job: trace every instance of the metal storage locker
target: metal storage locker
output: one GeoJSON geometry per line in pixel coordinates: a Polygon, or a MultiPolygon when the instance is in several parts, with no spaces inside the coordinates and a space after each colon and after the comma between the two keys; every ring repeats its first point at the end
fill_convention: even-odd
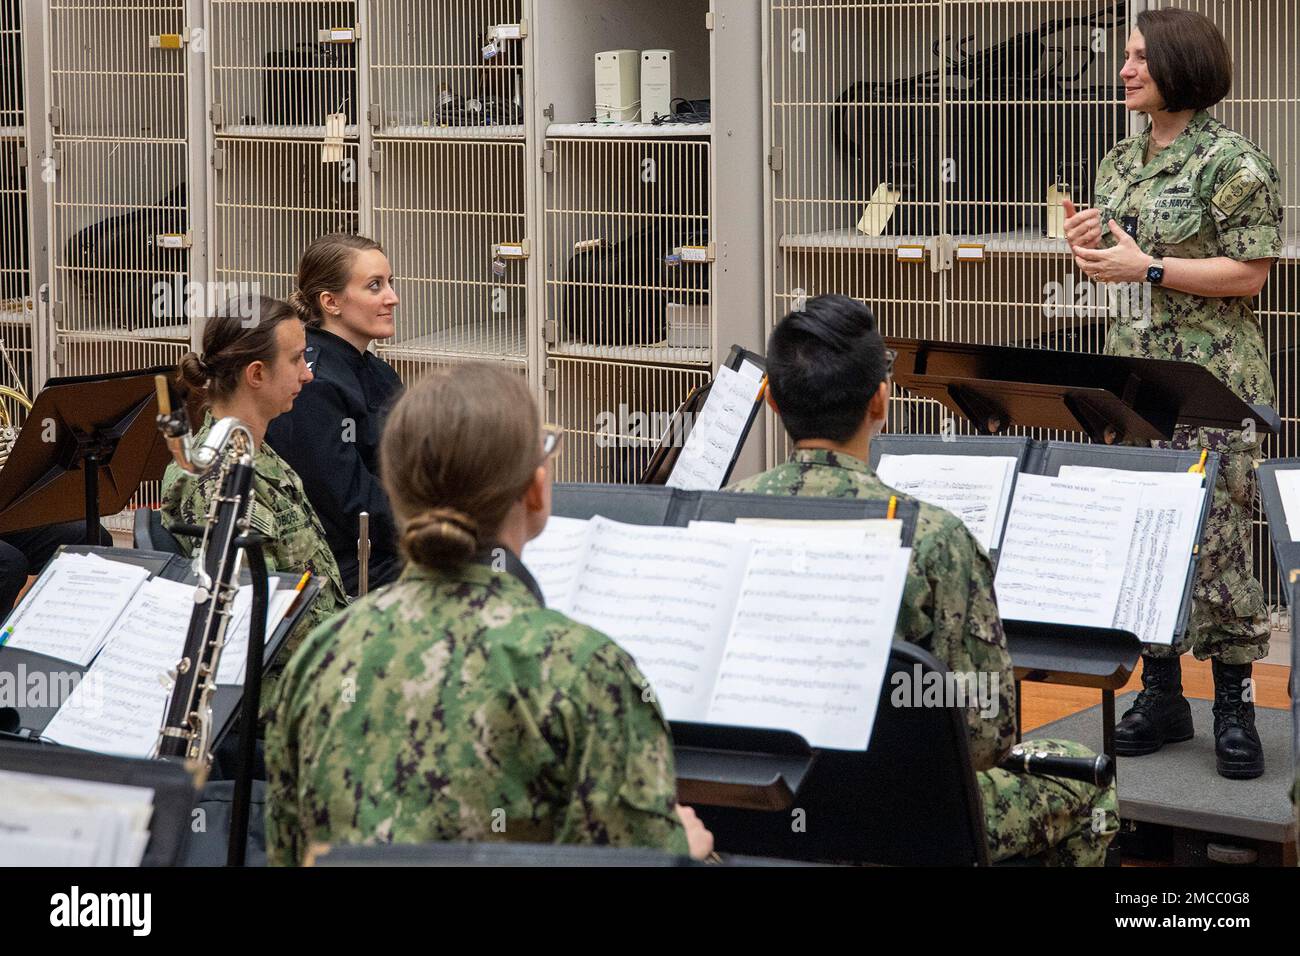
{"type": "Polygon", "coordinates": [[[0,0],[0,454],[8,451],[27,410],[23,399],[30,399],[35,379],[33,340],[35,310],[30,244],[32,223],[28,177],[31,154],[27,129],[25,36],[21,0],[0,0]]]}
{"type": "Polygon", "coordinates": [[[594,55],[612,49],[673,49],[676,96],[687,101],[743,96],[738,91],[722,92],[718,50],[741,49],[752,34],[752,56],[734,62],[737,80],[753,66],[752,88],[758,90],[759,26],[749,5],[702,0],[649,3],[638,0],[539,0],[537,7],[537,85],[534,120],[545,133],[540,157],[544,270],[543,315],[544,388],[548,414],[569,433],[556,476],[566,480],[634,482],[672,415],[694,386],[706,382],[733,342],[761,349],[761,273],[742,251],[756,248],[761,224],[757,104],[725,115],[748,130],[721,138],[714,122],[595,124],[594,55]],[[715,217],[720,182],[754,197],[754,219],[741,212],[723,226],[715,217]],[[747,232],[723,243],[718,230],[737,225],[747,232]],[[730,295],[725,320],[718,311],[722,282],[730,295]],[[735,159],[750,134],[755,134],[745,159],[735,159]]]}
{"type": "MultiPolygon", "coordinates": [[[[144,5],[126,0],[109,0],[93,5],[54,0],[48,6],[45,41],[50,92],[48,157],[42,177],[48,214],[50,293],[49,318],[55,374],[86,374],[173,363],[188,347],[191,332],[185,307],[191,301],[192,251],[197,228],[191,213],[202,202],[192,194],[195,155],[191,151],[190,121],[201,87],[193,83],[197,57],[203,49],[198,0],[160,0],[144,5]]],[[[131,505],[156,503],[157,487],[145,485],[131,505]]],[[[129,511],[104,520],[113,530],[129,530],[129,511]]]]}
{"type": "Polygon", "coordinates": [[[294,288],[299,254],[314,237],[329,232],[357,232],[359,228],[357,170],[360,155],[356,143],[340,143],[331,161],[322,160],[325,144],[302,139],[221,138],[216,139],[213,155],[212,271],[215,288],[247,289],[276,298],[286,298],[294,288]]]}
{"type": "Polygon", "coordinates": [[[370,153],[374,198],[373,232],[389,254],[403,301],[397,312],[395,337],[378,345],[378,354],[395,363],[404,377],[430,363],[476,360],[506,363],[527,373],[536,335],[531,321],[532,183],[526,172],[531,151],[525,107],[531,58],[527,8],[521,0],[441,0],[416,6],[393,0],[371,0],[368,120],[375,140],[370,153]]]}

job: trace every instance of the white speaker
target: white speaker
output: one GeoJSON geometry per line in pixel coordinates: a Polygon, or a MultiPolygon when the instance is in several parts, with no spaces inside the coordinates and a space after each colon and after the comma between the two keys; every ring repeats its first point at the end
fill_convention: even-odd
{"type": "Polygon", "coordinates": [[[594,58],[595,88],[595,109],[596,121],[601,123],[635,121],[640,117],[639,51],[623,49],[596,53],[594,58]]]}
{"type": "Polygon", "coordinates": [[[674,51],[663,49],[641,51],[640,80],[641,120],[645,123],[651,123],[656,116],[668,116],[672,114],[674,66],[674,51]]]}

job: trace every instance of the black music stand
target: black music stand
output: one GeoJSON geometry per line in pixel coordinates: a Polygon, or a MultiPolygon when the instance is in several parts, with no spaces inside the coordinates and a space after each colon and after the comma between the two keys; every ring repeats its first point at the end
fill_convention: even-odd
{"type": "Polygon", "coordinates": [[[99,544],[98,527],[100,514],[114,514],[125,507],[142,482],[160,480],[171,456],[156,424],[157,404],[154,375],[171,373],[169,366],[110,374],[51,379],[38,396],[0,474],[0,534],[85,518],[88,544],[99,544]]]}
{"type": "Polygon", "coordinates": [[[1084,433],[1100,444],[1171,439],[1176,425],[1239,429],[1252,420],[1260,433],[1280,432],[1281,420],[1272,407],[1247,404],[1203,366],[1187,362],[1023,348],[890,338],[885,343],[897,352],[893,375],[894,383],[914,394],[937,400],[956,415],[969,419],[980,434],[1000,434],[1015,426],[1084,433]]]}

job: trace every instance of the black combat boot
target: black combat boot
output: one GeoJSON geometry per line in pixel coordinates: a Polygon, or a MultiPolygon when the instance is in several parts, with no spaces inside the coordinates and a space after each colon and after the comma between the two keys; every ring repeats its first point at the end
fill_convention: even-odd
{"type": "Polygon", "coordinates": [[[1131,707],[1116,725],[1114,732],[1115,754],[1122,756],[1138,756],[1156,752],[1165,744],[1190,740],[1194,733],[1190,705],[1182,693],[1180,657],[1160,658],[1143,655],[1142,690],[1131,707]]]}
{"type": "Polygon", "coordinates": [[[1223,664],[1217,659],[1212,662],[1215,690],[1215,699],[1213,707],[1218,775],[1231,779],[1254,779],[1264,774],[1264,759],[1262,746],[1255,727],[1255,713],[1252,692],[1247,695],[1247,688],[1254,688],[1251,680],[1252,664],[1236,665],[1223,664]]]}

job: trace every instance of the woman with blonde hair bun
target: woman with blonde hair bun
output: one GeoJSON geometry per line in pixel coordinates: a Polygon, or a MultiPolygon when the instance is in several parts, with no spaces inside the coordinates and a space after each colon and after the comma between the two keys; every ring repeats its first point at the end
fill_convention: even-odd
{"type": "Polygon", "coordinates": [[[497,840],[653,847],[702,858],[711,852],[712,838],[690,810],[676,805],[674,757],[668,727],[645,678],[628,655],[602,633],[545,608],[539,587],[518,559],[525,543],[542,532],[551,510],[551,460],[559,445],[560,432],[542,428],[528,385],[517,374],[495,366],[468,364],[434,371],[405,394],[389,416],[381,446],[381,473],[393,506],[400,544],[408,563],[399,581],[369,595],[312,633],[288,665],[268,730],[267,852],[270,863],[297,864],[310,844],[497,840]]]}
{"type": "Polygon", "coordinates": [[[288,301],[307,327],[306,361],[313,374],[291,411],[277,419],[269,428],[268,439],[298,474],[318,515],[349,595],[359,591],[359,513],[369,513],[370,560],[368,585],[378,587],[396,578],[400,565],[391,508],[378,476],[378,446],[386,414],[403,387],[395,369],[369,350],[373,342],[391,338],[395,328],[394,312],[399,303],[390,264],[381,246],[371,239],[346,233],[318,236],[301,255],[296,286],[288,301]]]}

